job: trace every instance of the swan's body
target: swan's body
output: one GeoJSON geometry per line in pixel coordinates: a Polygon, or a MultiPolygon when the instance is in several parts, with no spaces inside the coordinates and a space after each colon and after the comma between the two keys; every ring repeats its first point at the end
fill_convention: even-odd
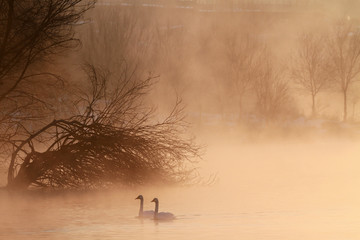
{"type": "Polygon", "coordinates": [[[150,202],[155,202],[155,211],[153,215],[155,221],[156,220],[171,220],[175,219],[175,218],[174,214],[173,214],[169,212],[158,212],[159,208],[159,202],[157,198],[155,198],[150,202]]]}
{"type": "Polygon", "coordinates": [[[141,218],[152,218],[154,216],[154,212],[153,210],[147,211],[143,211],[143,207],[144,199],[142,195],[140,195],[135,199],[140,199],[140,206],[139,213],[138,217],[141,218]]]}

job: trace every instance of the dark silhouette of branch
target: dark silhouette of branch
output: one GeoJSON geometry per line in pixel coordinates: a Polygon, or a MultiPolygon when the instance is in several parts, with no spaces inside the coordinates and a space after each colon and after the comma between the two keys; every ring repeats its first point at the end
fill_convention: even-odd
{"type": "Polygon", "coordinates": [[[135,185],[158,182],[163,183],[185,183],[195,179],[197,175],[192,165],[196,163],[199,155],[199,149],[191,139],[185,137],[184,132],[186,125],[183,120],[181,101],[177,101],[167,118],[160,122],[152,122],[152,110],[143,106],[143,97],[149,90],[152,85],[153,76],[141,81],[128,79],[112,82],[107,72],[88,64],[84,68],[88,75],[91,87],[87,92],[83,91],[82,100],[76,102],[83,111],[72,117],[65,119],[54,120],[39,130],[31,134],[25,139],[15,144],[16,148],[12,156],[9,170],[8,187],[13,188],[25,188],[31,185],[40,187],[67,188],[91,188],[108,186],[117,183],[128,185],[135,185]]]}
{"type": "MultiPolygon", "coordinates": [[[[68,49],[76,46],[80,41],[74,37],[74,27],[88,9],[94,6],[94,1],[90,0],[34,0],[30,1],[10,0],[0,0],[0,14],[1,18],[0,23],[0,145],[4,146],[9,138],[22,133],[17,131],[25,129],[20,125],[36,125],[35,120],[44,119],[46,115],[53,114],[53,106],[46,97],[50,92],[55,93],[64,80],[56,74],[49,71],[49,60],[54,58],[56,54],[68,49]]],[[[7,150],[1,147],[2,151],[7,150]]]]}

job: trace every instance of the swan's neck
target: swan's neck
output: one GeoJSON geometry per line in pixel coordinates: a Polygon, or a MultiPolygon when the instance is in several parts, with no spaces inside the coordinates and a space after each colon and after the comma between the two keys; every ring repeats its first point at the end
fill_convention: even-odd
{"type": "Polygon", "coordinates": [[[140,199],[140,203],[139,216],[142,216],[143,214],[143,199],[140,199]]]}
{"type": "Polygon", "coordinates": [[[155,213],[154,211],[155,217],[156,217],[158,213],[159,208],[159,204],[157,201],[155,204],[155,213]]]}

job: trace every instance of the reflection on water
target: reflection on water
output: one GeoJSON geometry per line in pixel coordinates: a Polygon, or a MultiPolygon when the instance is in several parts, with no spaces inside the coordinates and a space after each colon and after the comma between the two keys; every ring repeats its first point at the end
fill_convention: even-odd
{"type": "Polygon", "coordinates": [[[263,239],[272,240],[291,239],[298,240],[341,239],[351,240],[360,239],[360,208],[358,187],[360,182],[358,157],[359,153],[358,144],[334,145],[325,145],[321,144],[309,146],[293,145],[264,145],[260,152],[257,147],[249,146],[232,152],[232,146],[218,146],[217,151],[208,151],[208,166],[216,166],[219,173],[219,183],[215,186],[171,189],[161,189],[155,188],[143,190],[76,193],[36,193],[14,194],[0,191],[0,239],[166,239],[263,239]],[[139,207],[139,201],[134,198],[141,192],[145,198],[144,210],[154,209],[154,204],[150,202],[153,197],[160,197],[160,211],[171,211],[177,216],[176,220],[165,222],[156,222],[150,219],[136,219],[139,207]],[[325,150],[330,153],[324,155],[325,150]]]}

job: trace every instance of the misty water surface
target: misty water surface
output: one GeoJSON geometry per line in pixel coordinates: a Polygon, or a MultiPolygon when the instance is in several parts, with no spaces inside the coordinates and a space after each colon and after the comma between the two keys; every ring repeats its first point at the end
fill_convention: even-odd
{"type": "Polygon", "coordinates": [[[88,192],[78,193],[41,193],[33,192],[21,194],[1,193],[0,239],[7,239],[278,239],[360,239],[359,173],[360,167],[358,142],[344,141],[316,141],[309,143],[284,143],[240,144],[224,141],[221,145],[213,143],[209,146],[203,165],[203,172],[218,171],[218,182],[211,186],[197,186],[186,188],[172,188],[160,189],[156,187],[143,189],[88,192]],[[160,211],[171,211],[177,216],[176,220],[168,222],[155,222],[149,219],[141,220],[136,218],[138,211],[139,203],[135,198],[141,192],[145,198],[145,210],[151,209],[155,206],[150,202],[154,196],[160,198],[160,211]]]}

